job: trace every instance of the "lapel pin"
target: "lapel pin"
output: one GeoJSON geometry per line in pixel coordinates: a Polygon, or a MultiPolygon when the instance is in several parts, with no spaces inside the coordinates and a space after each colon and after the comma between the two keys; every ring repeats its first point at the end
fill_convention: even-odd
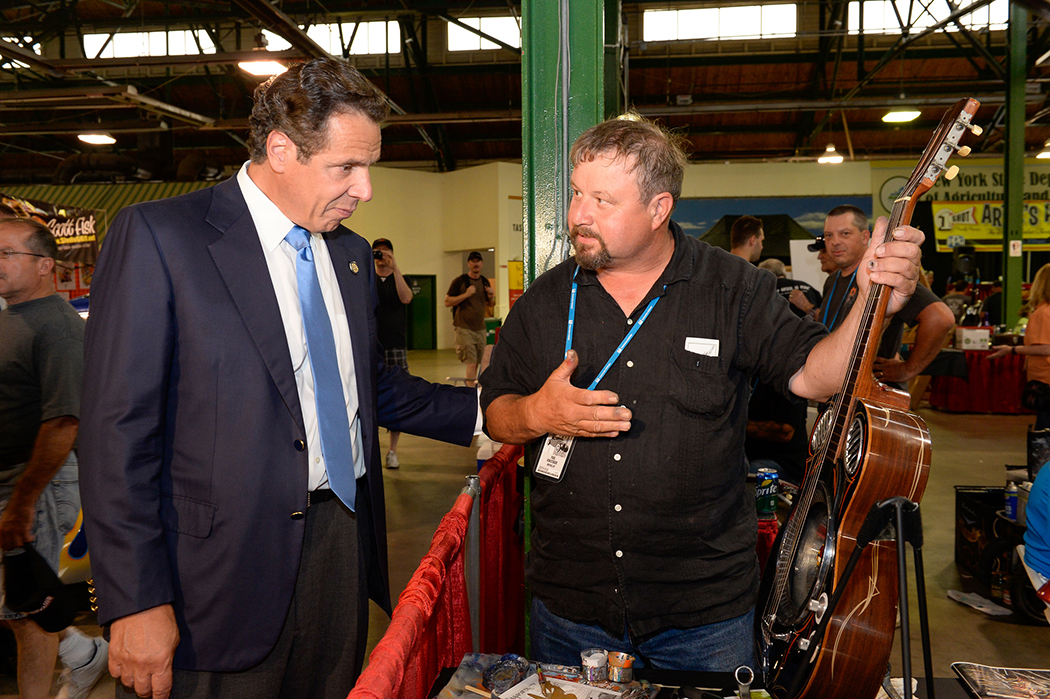
{"type": "Polygon", "coordinates": [[[357,265],[356,261],[352,261],[348,264],[350,268],[354,274],[357,274],[359,270],[358,263],[357,265]]]}

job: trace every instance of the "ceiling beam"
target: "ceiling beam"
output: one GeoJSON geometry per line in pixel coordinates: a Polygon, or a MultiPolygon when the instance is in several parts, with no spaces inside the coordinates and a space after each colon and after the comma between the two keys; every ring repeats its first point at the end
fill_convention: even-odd
{"type": "Polygon", "coordinates": [[[55,78],[62,78],[66,76],[67,72],[54,66],[51,62],[44,59],[30,50],[8,41],[0,40],[0,55],[7,59],[17,61],[27,65],[33,69],[47,74],[55,78]]]}
{"type": "Polygon", "coordinates": [[[325,57],[330,55],[302,30],[295,21],[265,0],[232,0],[239,6],[260,22],[264,28],[268,29],[286,40],[296,49],[304,55],[313,58],[325,57]]]}
{"type": "Polygon", "coordinates": [[[108,70],[141,67],[191,67],[233,64],[244,61],[269,60],[284,62],[303,60],[304,54],[295,48],[281,51],[265,51],[247,50],[208,54],[201,54],[162,56],[153,56],[89,59],[81,58],[52,60],[48,63],[52,66],[67,73],[90,71],[100,73],[108,70]]]}

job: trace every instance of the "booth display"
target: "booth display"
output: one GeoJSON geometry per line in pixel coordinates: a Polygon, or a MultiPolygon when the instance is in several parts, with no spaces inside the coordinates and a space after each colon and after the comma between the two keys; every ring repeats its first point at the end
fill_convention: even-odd
{"type": "Polygon", "coordinates": [[[993,360],[987,359],[991,351],[983,350],[964,351],[969,378],[943,375],[934,377],[930,386],[929,402],[932,407],[951,412],[997,413],[1002,414],[1032,414],[1021,403],[1021,394],[1027,381],[1024,356],[1015,354],[993,360]]]}
{"type": "Polygon", "coordinates": [[[68,300],[89,294],[91,279],[98,253],[96,226],[102,213],[93,209],[73,207],[32,199],[26,199],[0,193],[0,202],[14,210],[18,216],[33,219],[48,226],[55,238],[59,252],[59,258],[56,262],[53,279],[57,293],[68,300]]]}

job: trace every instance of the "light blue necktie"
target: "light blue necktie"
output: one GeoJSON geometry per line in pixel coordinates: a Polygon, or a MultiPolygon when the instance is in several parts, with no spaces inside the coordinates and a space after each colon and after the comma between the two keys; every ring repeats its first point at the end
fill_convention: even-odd
{"type": "Polygon", "coordinates": [[[345,505],[354,511],[356,499],[356,480],[354,471],[353,454],[346,404],[339,372],[334,334],[322,294],[310,242],[310,232],[296,225],[284,239],[296,250],[296,278],[314,384],[320,440],[330,487],[345,505]]]}

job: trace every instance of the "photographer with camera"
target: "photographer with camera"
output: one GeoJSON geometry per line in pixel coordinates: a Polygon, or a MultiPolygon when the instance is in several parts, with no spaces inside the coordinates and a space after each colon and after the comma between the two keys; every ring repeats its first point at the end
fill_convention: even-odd
{"type": "MultiPolygon", "coordinates": [[[[380,238],[373,242],[372,247],[376,273],[376,284],[379,303],[376,313],[379,342],[385,351],[384,359],[388,367],[398,366],[408,372],[407,353],[407,314],[406,307],[412,300],[413,294],[400,270],[394,257],[392,244],[388,239],[380,238]]],[[[389,431],[390,439],[390,446],[385,458],[385,467],[389,469],[399,469],[399,462],[396,452],[401,432],[389,431]]]]}

